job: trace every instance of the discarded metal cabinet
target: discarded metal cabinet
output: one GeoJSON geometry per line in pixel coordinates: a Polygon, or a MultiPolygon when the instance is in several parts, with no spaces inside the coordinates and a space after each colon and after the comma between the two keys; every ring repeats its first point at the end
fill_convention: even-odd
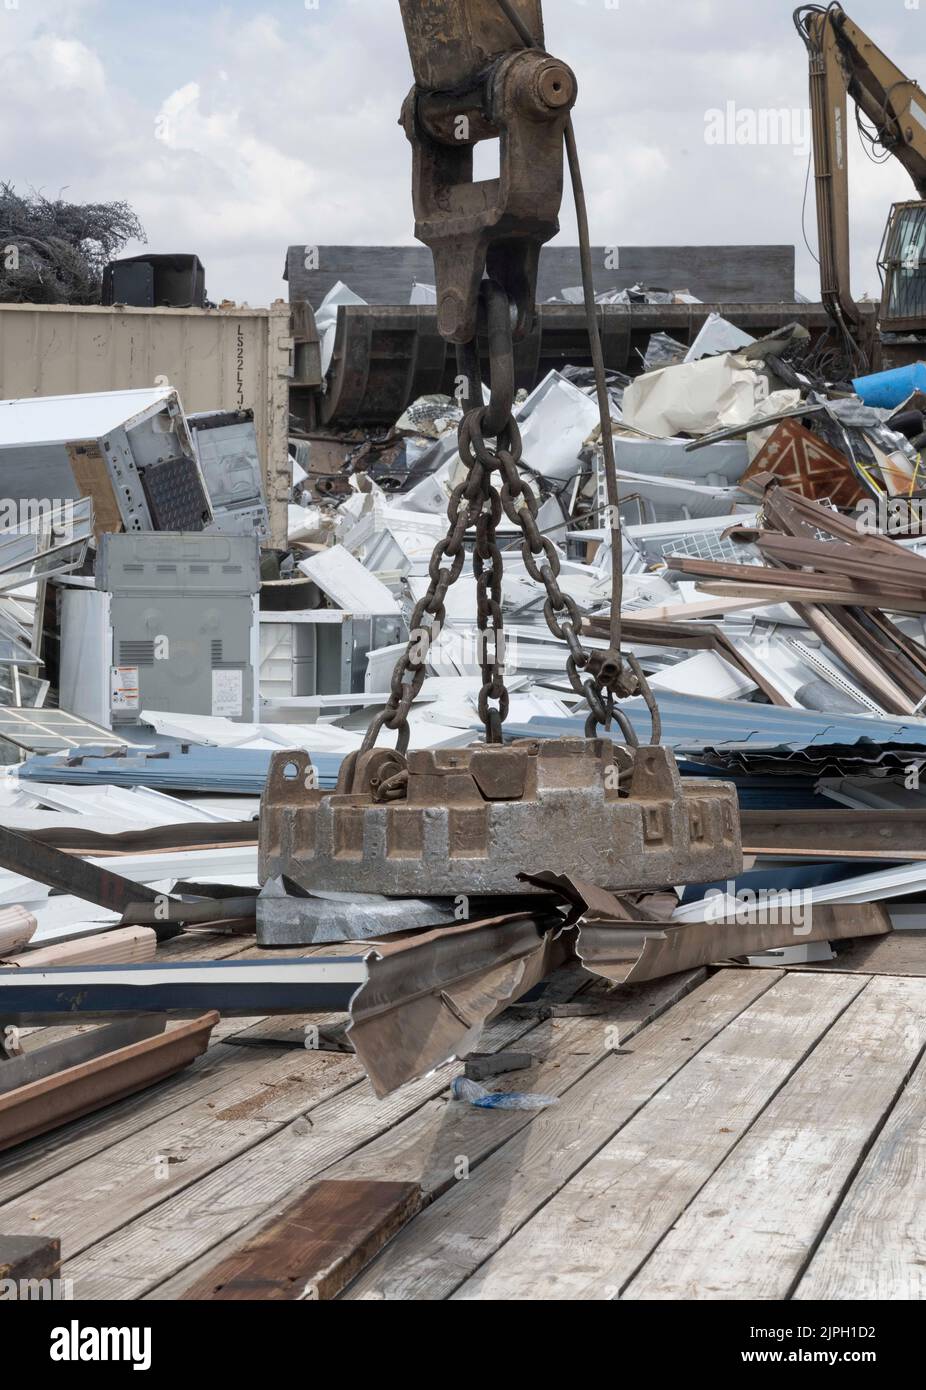
{"type": "Polygon", "coordinates": [[[317,695],[364,692],[369,655],[382,647],[401,641],[406,630],[400,616],[360,616],[334,609],[322,608],[314,610],[260,613],[259,693],[262,698],[284,700],[317,695]]]}
{"type": "Polygon", "coordinates": [[[211,530],[230,535],[257,535],[264,544],[269,544],[270,535],[269,518],[262,485],[262,469],[253,410],[199,412],[187,417],[197,456],[205,481],[214,517],[211,530]]]}
{"type": "Polygon", "coordinates": [[[259,549],[256,537],[161,533],[146,535],[118,534],[104,536],[97,564],[96,590],[72,589],[64,593],[62,609],[61,704],[70,711],[111,727],[137,724],[142,709],[222,716],[244,722],[255,718],[257,647],[257,594],[259,590],[259,549]]]}
{"type": "Polygon", "coordinates": [[[287,505],[293,485],[288,448],[292,343],[289,305],[277,301],[268,308],[230,306],[220,309],[146,309],[121,306],[0,304],[0,337],[4,390],[9,397],[61,396],[77,392],[110,391],[131,388],[150,390],[152,382],[163,377],[176,389],[186,411],[253,409],[275,546],[285,548],[287,505]]]}
{"type": "Polygon", "coordinates": [[[170,387],[0,401],[0,489],[5,498],[20,504],[46,498],[57,505],[84,497],[93,498],[94,532],[174,530],[200,531],[213,520],[207,493],[178,394],[170,387]]]}

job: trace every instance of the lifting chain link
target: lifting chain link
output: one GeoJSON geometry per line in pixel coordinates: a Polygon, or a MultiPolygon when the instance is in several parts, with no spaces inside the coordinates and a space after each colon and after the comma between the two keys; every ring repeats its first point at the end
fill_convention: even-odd
{"type": "MultiPolygon", "coordinates": [[[[488,744],[500,744],[510,702],[504,680],[505,646],[502,600],[503,559],[495,537],[503,512],[522,532],[521,554],[528,574],[546,590],[544,614],[550,632],[568,645],[567,674],[571,687],[590,707],[584,733],[590,738],[616,721],[630,747],[640,743],[628,718],[615,704],[615,696],[642,692],[652,713],[655,707],[642,671],[633,655],[626,659],[632,675],[629,679],[619,651],[586,651],[578,637],[583,621],[575,601],[559,588],[560,558],[554,543],[537,527],[538,500],[518,469],[522,456],[521,434],[514,416],[514,363],[511,314],[507,294],[493,282],[486,279],[479,290],[488,335],[491,397],[488,406],[478,405],[464,415],[458,432],[459,452],[467,473],[448,501],[448,535],[436,545],[429,564],[429,587],[411,614],[408,646],[395,665],[387,707],[371,722],[360,751],[372,749],[383,726],[397,732],[397,752],[406,753],[409,741],[408,713],[425,679],[429,647],[444,627],[446,594],[464,568],[466,535],[474,530],[473,568],[476,581],[480,663],[483,682],[477,705],[488,744]],[[501,478],[500,490],[493,483],[496,470],[501,478]]],[[[475,342],[461,351],[459,360],[467,398],[481,400],[481,381],[475,342]]],[[[403,794],[397,785],[384,794],[403,794]]]]}

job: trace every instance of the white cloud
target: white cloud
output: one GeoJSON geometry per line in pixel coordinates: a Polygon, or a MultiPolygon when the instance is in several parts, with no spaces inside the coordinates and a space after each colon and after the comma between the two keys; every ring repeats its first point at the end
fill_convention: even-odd
{"type": "MultiPolygon", "coordinates": [[[[267,0],[256,11],[250,0],[198,1],[181,29],[182,12],[167,2],[121,44],[121,25],[139,21],[130,11],[85,0],[24,0],[10,22],[0,22],[0,127],[5,131],[4,177],[80,199],[127,199],[137,209],[155,249],[196,251],[205,263],[210,294],[262,302],[286,291],[279,277],[287,244],[336,242],[405,243],[413,240],[409,146],[396,121],[412,75],[398,8],[391,0],[321,0],[317,9],[267,0]]],[[[704,140],[705,112],[731,101],[760,108],[807,108],[807,58],[791,23],[790,2],[730,0],[622,0],[615,9],[596,1],[544,0],[547,44],[575,68],[581,88],[576,118],[595,241],[610,244],[795,242],[801,289],[815,294],[817,269],[803,247],[800,216],[807,163],[786,147],[710,147],[704,140]]],[[[876,169],[863,158],[854,136],[851,158],[854,285],[858,293],[878,288],[875,260],[890,201],[910,195],[910,181],[896,162],[876,169]]],[[[926,53],[917,14],[874,0],[853,0],[853,16],[913,75],[926,69],[926,53]]],[[[567,192],[561,239],[575,240],[567,192]]],[[[812,187],[806,217],[810,242],[817,242],[812,187]]]]}
{"type": "Polygon", "coordinates": [[[69,90],[80,89],[85,97],[96,98],[104,91],[105,79],[103,67],[96,55],[78,39],[44,35],[36,38],[29,43],[23,55],[27,72],[27,80],[33,80],[40,74],[43,88],[69,90]]]}

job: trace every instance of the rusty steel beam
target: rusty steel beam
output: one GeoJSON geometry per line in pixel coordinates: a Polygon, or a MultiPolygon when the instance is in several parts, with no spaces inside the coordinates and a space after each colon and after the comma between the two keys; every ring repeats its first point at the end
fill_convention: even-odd
{"type": "Polygon", "coordinates": [[[762,503],[765,518],[785,535],[818,541],[817,532],[821,531],[845,542],[850,546],[863,547],[863,553],[870,558],[876,552],[886,555],[896,555],[900,549],[895,541],[876,532],[861,534],[855,521],[783,487],[771,474],[756,475],[752,482],[756,485],[766,482],[762,503]]]}
{"type": "Polygon", "coordinates": [[[878,610],[872,610],[871,614],[848,607],[839,611],[838,621],[847,637],[858,643],[861,648],[869,650],[883,665],[886,671],[906,694],[919,705],[926,697],[926,687],[919,667],[911,663],[901,652],[888,631],[873,624],[871,618],[879,615],[878,610]]]}
{"type": "Polygon", "coordinates": [[[474,1050],[483,1026],[557,967],[578,960],[590,971],[620,984],[659,978],[695,967],[794,944],[889,933],[890,923],[882,904],[815,906],[794,923],[777,921],[774,907],[751,910],[748,919],[672,922],[650,908],[658,899],[620,897],[568,875],[541,873],[523,880],[571,908],[565,919],[546,906],[543,915],[512,915],[453,928],[446,928],[378,945],[367,957],[368,979],[352,1001],[350,1037],[378,1095],[383,1095],[448,1060],[474,1050]]]}
{"type": "Polygon", "coordinates": [[[792,570],[777,566],[747,565],[731,561],[713,561],[694,556],[668,555],[665,560],[670,569],[698,577],[737,582],[746,582],[750,585],[767,585],[780,589],[819,589],[821,601],[825,601],[830,593],[858,594],[859,603],[876,599],[883,599],[885,608],[893,598],[912,598],[922,602],[922,593],[908,585],[904,586],[890,581],[868,582],[867,586],[859,580],[844,574],[826,574],[799,569],[792,570]]]}
{"type": "Polygon", "coordinates": [[[185,923],[214,926],[245,923],[255,925],[255,898],[209,899],[188,903],[91,863],[78,855],[68,853],[31,836],[0,826],[0,866],[66,894],[74,896],[121,914],[121,926],[150,925],[162,941],[178,935],[185,923]]]}
{"type": "Polygon", "coordinates": [[[867,858],[891,860],[926,860],[926,810],[859,810],[773,810],[742,810],[741,821],[745,852],[821,858],[867,858]]]}
{"type": "Polygon", "coordinates": [[[20,832],[26,838],[63,851],[97,857],[111,855],[155,853],[178,849],[211,849],[235,845],[246,846],[258,843],[258,827],[256,819],[239,822],[195,822],[170,824],[112,833],[103,833],[80,825],[20,832]]]}
{"type": "Polygon", "coordinates": [[[0,1096],[21,1090],[25,1087],[163,1033],[167,1023],[166,1013],[141,1015],[103,1026],[94,1027],[27,1052],[21,1049],[7,1058],[0,1051],[0,1096]]]}
{"type": "Polygon", "coordinates": [[[855,544],[848,545],[780,535],[769,530],[758,534],[756,544],[762,555],[782,565],[809,566],[826,574],[844,575],[867,582],[874,589],[884,582],[922,594],[926,593],[926,560],[894,543],[893,553],[879,550],[874,554],[870,553],[862,536],[857,536],[855,544]]]}
{"type": "Polygon", "coordinates": [[[926,596],[912,597],[886,592],[858,592],[846,590],[825,590],[815,587],[816,576],[805,572],[799,572],[799,577],[806,582],[798,587],[783,586],[780,595],[772,595],[762,583],[756,584],[747,581],[745,577],[750,576],[752,567],[742,567],[743,580],[701,580],[697,585],[698,591],[718,598],[749,598],[755,601],[757,607],[779,602],[794,604],[828,605],[914,613],[926,613],[926,596]]]}
{"type": "Polygon", "coordinates": [[[5,826],[0,826],[0,866],[65,894],[69,894],[116,912],[125,913],[132,905],[144,902],[155,904],[164,898],[152,889],[44,844],[28,835],[19,833],[5,826]]]}
{"type": "Polygon", "coordinates": [[[636,921],[632,919],[635,904],[570,875],[542,874],[531,877],[535,885],[556,893],[569,908],[568,926],[575,929],[574,956],[590,971],[619,984],[637,983],[697,967],[784,947],[820,941],[891,933],[891,924],[885,907],[878,903],[827,905],[799,904],[789,911],[774,905],[742,906],[734,918],[717,916],[698,921],[661,920],[638,904],[636,921]]]}
{"type": "MultiPolygon", "coordinates": [[[[0,1151],[12,1147],[160,1081],[190,1063],[207,1048],[211,1032],[221,1016],[215,1011],[166,1031],[72,1063],[64,1062],[62,1069],[41,1073],[41,1051],[4,1063],[0,1076],[5,1084],[8,1078],[16,1079],[20,1067],[25,1078],[22,1083],[8,1088],[0,1096],[0,1151]]],[[[89,1043],[86,1036],[55,1046],[55,1061],[67,1055],[68,1044],[75,1044],[75,1056],[85,1053],[89,1043]]],[[[105,1047],[110,1029],[102,1029],[97,1042],[105,1047]]]]}
{"type": "Polygon", "coordinates": [[[581,922],[575,951],[585,968],[618,984],[637,983],[699,966],[815,942],[889,934],[891,928],[884,906],[875,903],[817,907],[799,927],[771,920],[769,911],[757,908],[749,920],[673,923],[658,927],[647,924],[632,926],[611,923],[581,922]]]}

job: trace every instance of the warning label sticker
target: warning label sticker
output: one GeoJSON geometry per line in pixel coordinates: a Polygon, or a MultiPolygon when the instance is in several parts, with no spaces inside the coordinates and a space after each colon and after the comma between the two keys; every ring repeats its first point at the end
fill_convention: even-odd
{"type": "Polygon", "coordinates": [[[110,672],[110,684],[111,710],[137,710],[139,706],[139,675],[137,667],[111,667],[110,672]]]}
{"type": "Polygon", "coordinates": [[[243,672],[239,670],[212,670],[212,716],[239,717],[243,714],[243,672]]]}

